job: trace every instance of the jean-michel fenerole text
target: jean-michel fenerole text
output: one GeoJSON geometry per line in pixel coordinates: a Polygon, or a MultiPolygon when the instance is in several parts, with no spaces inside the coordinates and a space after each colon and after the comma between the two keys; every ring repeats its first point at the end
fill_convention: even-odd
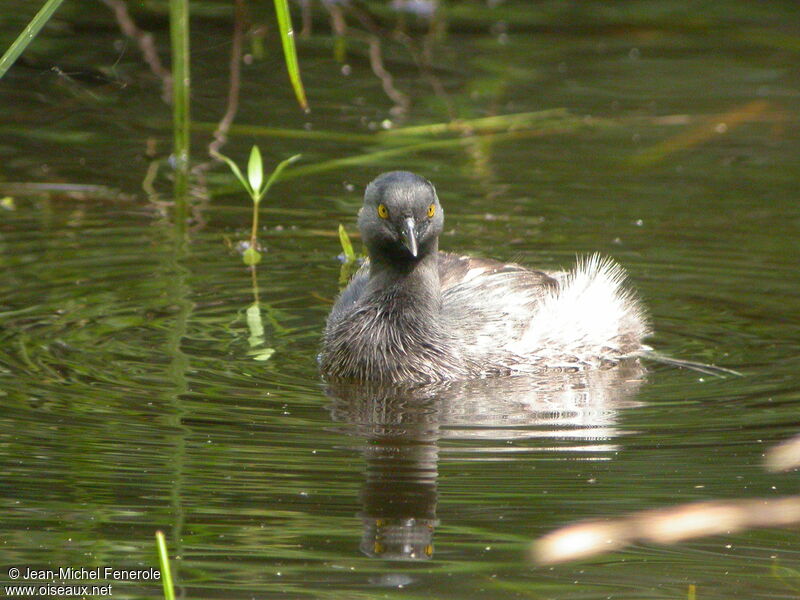
{"type": "Polygon", "coordinates": [[[136,569],[121,569],[110,567],[85,568],[81,567],[61,567],[57,569],[40,569],[24,568],[19,571],[20,579],[27,580],[43,580],[48,581],[61,580],[100,581],[98,580],[130,581],[161,580],[161,574],[159,570],[154,568],[136,569]]]}

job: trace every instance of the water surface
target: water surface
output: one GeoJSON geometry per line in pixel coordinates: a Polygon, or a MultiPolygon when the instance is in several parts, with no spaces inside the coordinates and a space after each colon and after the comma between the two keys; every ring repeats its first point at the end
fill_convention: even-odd
{"type": "MultiPolygon", "coordinates": [[[[80,11],[62,14],[67,31],[50,30],[0,84],[3,170],[0,195],[13,197],[13,208],[0,209],[0,396],[1,531],[4,566],[153,566],[155,529],[166,531],[181,588],[192,598],[683,598],[694,583],[701,598],[776,598],[796,596],[798,544],[792,531],[763,530],[665,547],[639,546],[574,564],[542,569],[524,561],[528,541],[568,523],[694,500],[784,496],[798,491],[797,474],[767,474],[761,465],[765,448],[796,433],[800,380],[798,134],[797,32],[778,21],[745,3],[728,3],[740,20],[690,28],[686,16],[623,25],[612,15],[573,15],[579,26],[565,28],[534,12],[519,31],[488,18],[472,26],[455,12],[449,35],[435,46],[435,76],[448,96],[437,96],[402,46],[385,41],[386,64],[412,103],[406,115],[396,115],[359,42],[348,45],[349,76],[333,58],[330,30],[322,20],[299,52],[313,113],[304,116],[293,104],[282,71],[257,60],[246,68],[238,123],[369,136],[378,129],[561,107],[583,124],[556,132],[454,143],[294,177],[277,185],[266,202],[261,239],[267,249],[254,284],[234,246],[248,236],[249,206],[221,166],[207,173],[209,196],[184,243],[142,187],[148,169],[147,139],[165,154],[170,146],[169,109],[161,102],[159,83],[99,8],[90,26],[77,26],[80,11]],[[352,232],[363,186],[381,171],[396,168],[415,170],[434,181],[448,216],[441,247],[550,268],[569,266],[576,255],[599,251],[622,262],[651,314],[654,347],[667,355],[738,369],[744,376],[720,378],[650,362],[583,377],[450,386],[413,399],[369,389],[327,389],[317,375],[315,360],[325,316],[339,288],[337,225],[352,232]],[[263,340],[252,339],[245,312],[254,301],[256,288],[265,329],[263,340]],[[44,183],[105,186],[54,193],[29,188],[44,183]],[[79,76],[85,67],[108,75],[99,82],[79,76]]],[[[226,95],[229,23],[225,14],[195,24],[193,106],[198,122],[218,120],[226,95]]],[[[255,140],[271,162],[302,151],[304,166],[393,147],[372,139],[266,138],[235,134],[225,151],[240,160],[255,140]]],[[[126,583],[115,597],[158,597],[159,587],[126,583]]],[[[169,200],[168,166],[162,164],[154,184],[160,200],[169,200]]],[[[210,133],[197,131],[194,152],[200,161],[210,133]]],[[[151,26],[165,45],[164,22],[154,18],[151,26]]],[[[23,24],[27,3],[13,3],[23,24]]]]}

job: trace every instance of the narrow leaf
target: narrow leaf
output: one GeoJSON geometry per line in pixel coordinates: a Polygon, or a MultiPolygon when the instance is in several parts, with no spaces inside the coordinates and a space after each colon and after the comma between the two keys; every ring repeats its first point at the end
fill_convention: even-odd
{"type": "Polygon", "coordinates": [[[355,260],[355,255],[353,247],[350,239],[343,225],[339,224],[338,232],[339,234],[339,239],[347,262],[351,262],[355,260]]]}
{"type": "Polygon", "coordinates": [[[255,144],[251,150],[251,151],[248,163],[248,179],[252,190],[260,196],[260,191],[263,180],[263,166],[261,154],[259,149],[255,144]]]}
{"type": "Polygon", "coordinates": [[[241,171],[234,161],[226,156],[218,152],[213,152],[213,156],[218,159],[222,160],[227,163],[233,173],[241,183],[247,192],[255,199],[255,195],[250,185],[243,175],[241,171]]]}
{"type": "Polygon", "coordinates": [[[258,194],[258,201],[260,201],[279,177],[282,171],[289,165],[297,160],[303,155],[297,154],[285,160],[278,164],[268,179],[263,189],[258,194]]]}
{"type": "Polygon", "coordinates": [[[301,80],[294,39],[294,32],[289,9],[288,0],[274,0],[275,7],[279,30],[283,47],[285,61],[290,80],[301,108],[306,112],[310,111],[308,105],[303,85],[301,80]]]}
{"type": "Polygon", "coordinates": [[[0,59],[0,79],[2,77],[30,43],[38,34],[42,28],[64,0],[47,0],[43,6],[0,59]]]}
{"type": "Polygon", "coordinates": [[[156,531],[156,535],[161,577],[163,586],[164,596],[166,600],[175,600],[174,587],[171,575],[170,566],[164,534],[160,531],[156,531]]]}

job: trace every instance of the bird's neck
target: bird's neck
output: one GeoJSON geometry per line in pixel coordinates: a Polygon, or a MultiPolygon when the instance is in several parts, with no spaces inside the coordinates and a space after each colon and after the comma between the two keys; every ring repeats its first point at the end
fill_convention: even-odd
{"type": "Polygon", "coordinates": [[[438,313],[441,305],[441,290],[438,267],[438,250],[434,248],[423,256],[416,260],[398,261],[397,259],[388,260],[379,255],[371,256],[370,277],[366,293],[397,310],[425,313],[438,313]]]}

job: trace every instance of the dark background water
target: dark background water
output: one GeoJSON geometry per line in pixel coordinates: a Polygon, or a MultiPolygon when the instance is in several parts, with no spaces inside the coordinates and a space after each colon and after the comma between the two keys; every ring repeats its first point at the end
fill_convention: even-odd
{"type": "MultiPolygon", "coordinates": [[[[297,42],[312,113],[302,114],[288,88],[268,4],[251,6],[253,22],[269,24],[265,56],[245,66],[237,124],[286,129],[280,136],[262,129],[233,134],[223,151],[241,162],[255,141],[270,164],[302,151],[294,176],[276,185],[265,202],[261,239],[268,249],[256,275],[265,339],[252,341],[245,310],[254,302],[254,283],[232,245],[248,237],[250,204],[222,165],[208,171],[188,243],[179,242],[158,201],[170,200],[171,109],[161,100],[161,86],[103,4],[68,3],[0,83],[0,197],[11,197],[0,211],[0,557],[6,566],[154,566],[153,531],[164,529],[186,597],[285,598],[682,598],[694,583],[701,598],[790,598],[800,590],[796,531],[762,530],[665,547],[638,546],[575,564],[542,569],[524,561],[528,541],[568,523],[694,500],[788,495],[798,491],[797,473],[767,474],[761,465],[765,448],[797,432],[800,380],[798,197],[800,32],[797,3],[712,2],[449,3],[439,12],[446,31],[432,43],[432,67],[421,74],[407,45],[390,34],[403,19],[413,48],[423,47],[427,24],[376,2],[367,5],[386,34],[380,40],[384,64],[409,107],[401,114],[370,67],[367,44],[357,35],[347,41],[346,70],[336,59],[328,16],[316,3],[312,35],[297,42]],[[448,216],[442,247],[550,268],[568,266],[577,254],[599,251],[622,262],[651,313],[654,347],[670,356],[736,368],[744,377],[715,378],[685,369],[649,364],[646,375],[624,372],[615,380],[528,389],[491,386],[413,400],[324,390],[314,363],[325,316],[339,288],[338,223],[352,232],[363,186],[383,169],[414,169],[434,181],[448,216]],[[553,126],[469,137],[423,134],[403,149],[381,130],[561,108],[553,126]],[[401,518],[431,559],[404,562],[374,558],[374,531],[401,518]],[[254,360],[265,347],[275,351],[267,361],[254,360]],[[142,189],[148,173],[155,173],[150,194],[142,189]],[[147,145],[156,147],[156,172],[147,145]]],[[[232,20],[228,3],[193,3],[193,119],[213,124],[225,109],[232,20]]],[[[168,31],[163,2],[132,6],[138,24],[152,33],[168,65],[168,31]]],[[[1,0],[3,49],[32,16],[38,3],[1,0]]],[[[114,597],[159,596],[158,586],[122,584],[114,597]]],[[[203,161],[211,132],[199,126],[194,135],[195,162],[203,161]]]]}

